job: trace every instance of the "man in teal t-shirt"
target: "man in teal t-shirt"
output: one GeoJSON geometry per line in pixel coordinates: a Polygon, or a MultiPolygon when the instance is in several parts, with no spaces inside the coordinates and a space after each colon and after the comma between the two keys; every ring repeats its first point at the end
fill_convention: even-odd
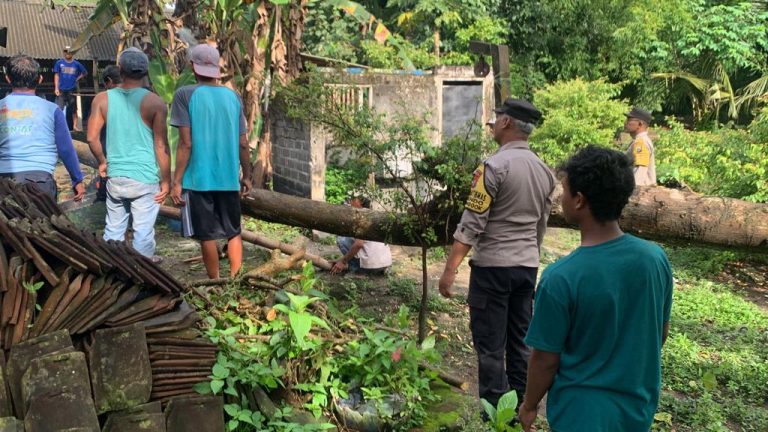
{"type": "Polygon", "coordinates": [[[622,232],[617,221],[635,186],[631,161],[624,154],[611,150],[589,146],[570,158],[562,168],[563,180],[562,207],[566,220],[578,226],[581,232],[581,246],[543,271],[535,297],[534,315],[525,341],[533,349],[529,364],[526,394],[519,416],[525,431],[529,431],[536,417],[539,403],[547,391],[547,416],[552,432],[632,432],[649,431],[658,404],[660,385],[660,352],[667,335],[672,301],[673,278],[666,255],[659,246],[622,232]]]}
{"type": "Polygon", "coordinates": [[[200,241],[204,265],[210,279],[219,278],[219,256],[217,246],[217,240],[226,240],[231,276],[237,275],[242,263],[242,248],[240,194],[250,189],[250,153],[246,124],[240,99],[234,91],[217,83],[220,76],[219,62],[220,58],[216,47],[201,43],[190,50],[190,61],[198,84],[181,87],[175,92],[172,104],[170,125],[179,128],[179,140],[176,156],[176,166],[172,196],[175,203],[182,206],[181,214],[183,235],[200,241]],[[239,174],[242,167],[242,180],[239,174]]]}

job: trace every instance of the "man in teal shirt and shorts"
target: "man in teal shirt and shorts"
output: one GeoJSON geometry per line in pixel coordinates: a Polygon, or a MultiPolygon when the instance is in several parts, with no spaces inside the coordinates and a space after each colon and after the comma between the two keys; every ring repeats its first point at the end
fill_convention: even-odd
{"type": "Polygon", "coordinates": [[[210,279],[219,278],[219,260],[217,240],[226,240],[231,276],[236,275],[242,264],[242,248],[240,195],[250,190],[250,151],[241,99],[234,91],[217,83],[220,76],[218,50],[214,47],[203,43],[191,48],[190,60],[198,84],[182,87],[175,92],[171,110],[171,125],[179,129],[179,140],[176,156],[176,164],[172,197],[175,203],[182,206],[181,210],[183,235],[200,241],[204,265],[210,279]],[[241,180],[240,167],[243,173],[241,180]]]}
{"type": "Polygon", "coordinates": [[[621,152],[590,146],[570,158],[560,170],[563,184],[562,207],[566,220],[580,228],[582,244],[569,255],[546,268],[541,277],[535,296],[534,314],[524,343],[533,348],[529,363],[526,393],[519,415],[525,431],[530,431],[537,414],[539,403],[547,392],[547,416],[552,432],[637,432],[650,430],[658,404],[661,379],[660,352],[668,333],[672,300],[673,276],[666,255],[658,245],[622,232],[617,221],[635,186],[632,161],[621,152]]]}

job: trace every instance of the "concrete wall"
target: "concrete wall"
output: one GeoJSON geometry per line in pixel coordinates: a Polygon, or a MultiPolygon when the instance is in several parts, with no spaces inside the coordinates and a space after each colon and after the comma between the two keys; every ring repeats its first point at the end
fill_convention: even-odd
{"type": "MultiPolygon", "coordinates": [[[[441,67],[433,73],[429,72],[418,75],[408,73],[369,71],[357,74],[345,73],[338,84],[370,87],[370,103],[375,110],[392,119],[402,115],[423,118],[429,125],[431,138],[435,145],[441,145],[444,131],[456,131],[456,127],[444,128],[443,123],[444,114],[448,122],[458,118],[466,119],[476,114],[478,120],[484,123],[492,117],[493,99],[493,76],[475,77],[471,67],[441,67]],[[443,89],[462,84],[480,84],[480,90],[476,87],[465,93],[474,95],[472,100],[466,102],[466,110],[472,111],[473,115],[462,115],[454,111],[463,109],[462,104],[456,101],[454,93],[449,111],[443,112],[443,89]]],[[[331,135],[316,125],[309,125],[287,118],[274,107],[271,116],[271,131],[273,158],[273,185],[275,191],[324,201],[325,169],[327,158],[345,156],[333,142],[331,135]]],[[[402,160],[397,168],[410,169],[410,161],[402,160]]]]}

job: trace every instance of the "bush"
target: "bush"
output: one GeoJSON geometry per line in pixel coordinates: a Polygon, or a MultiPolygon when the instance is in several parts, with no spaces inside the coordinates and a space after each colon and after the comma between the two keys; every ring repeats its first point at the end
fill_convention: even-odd
{"type": "Polygon", "coordinates": [[[768,159],[764,158],[762,149],[768,139],[768,119],[764,113],[747,130],[725,128],[712,131],[691,131],[684,129],[682,125],[673,121],[669,130],[660,132],[656,145],[658,174],[659,180],[663,183],[675,180],[686,184],[695,190],[704,194],[738,198],[756,202],[768,202],[768,159]]]}
{"type": "Polygon", "coordinates": [[[333,204],[342,204],[348,199],[350,194],[360,190],[364,188],[367,174],[358,169],[354,168],[335,166],[330,165],[326,168],[325,179],[325,196],[326,202],[333,204]]]}
{"type": "Polygon", "coordinates": [[[624,116],[630,108],[625,102],[616,99],[620,92],[620,86],[602,80],[594,81],[575,80],[563,81],[548,85],[534,94],[534,104],[542,111],[544,120],[531,137],[531,147],[549,166],[556,166],[564,161],[572,154],[588,144],[610,147],[616,132],[623,126],[624,116]]]}

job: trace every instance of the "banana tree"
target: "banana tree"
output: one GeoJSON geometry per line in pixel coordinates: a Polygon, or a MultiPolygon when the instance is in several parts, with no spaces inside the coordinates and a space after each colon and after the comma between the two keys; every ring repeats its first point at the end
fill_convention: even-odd
{"type": "MultiPolygon", "coordinates": [[[[251,147],[255,149],[253,160],[254,187],[264,188],[272,174],[269,122],[269,100],[273,80],[285,84],[297,77],[302,67],[300,53],[308,0],[177,0],[172,18],[166,18],[163,13],[164,0],[99,0],[88,26],[72,45],[78,48],[117,22],[121,22],[125,31],[119,50],[126,46],[137,46],[146,50],[151,43],[162,58],[175,59],[167,67],[175,77],[179,76],[185,65],[185,48],[203,40],[216,44],[222,56],[222,82],[237,91],[242,97],[250,132],[251,147]]],[[[412,64],[384,24],[357,3],[345,0],[321,0],[343,9],[361,24],[376,25],[374,36],[379,42],[394,44],[408,68],[413,68],[412,64]]]]}

